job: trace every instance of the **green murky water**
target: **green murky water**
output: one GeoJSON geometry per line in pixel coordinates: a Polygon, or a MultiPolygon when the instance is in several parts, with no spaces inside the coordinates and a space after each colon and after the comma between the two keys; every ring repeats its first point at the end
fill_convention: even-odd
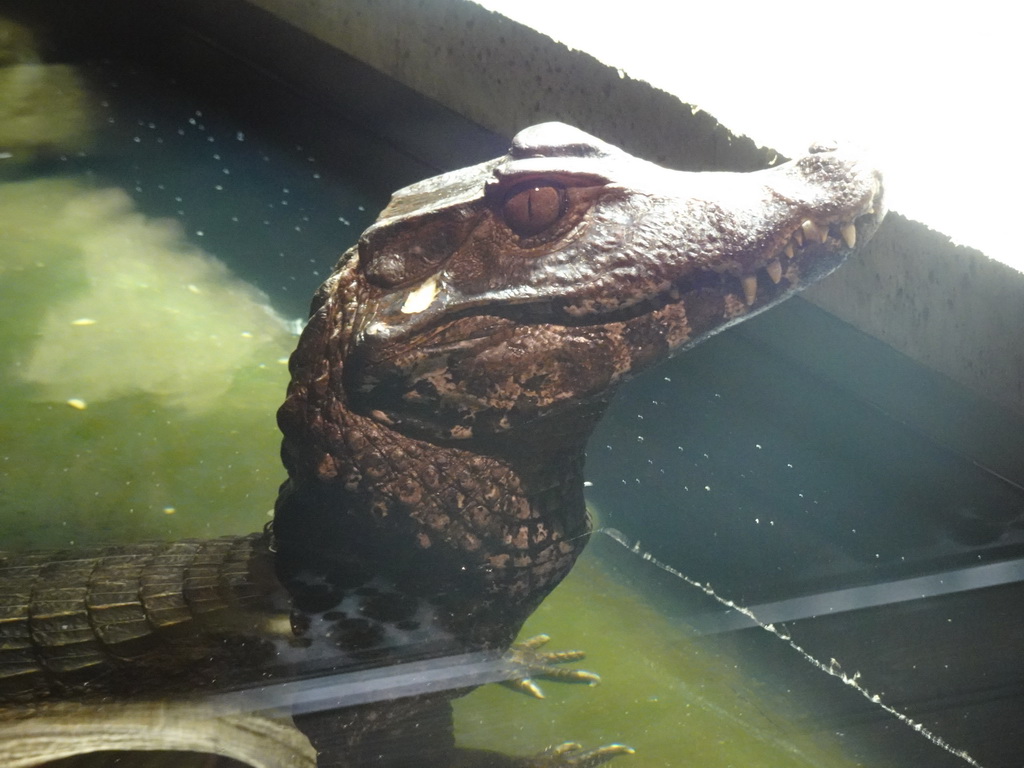
{"type": "Polygon", "coordinates": [[[50,179],[0,184],[0,300],[3,376],[0,380],[3,488],[0,505],[5,548],[64,547],[113,540],[209,535],[258,527],[270,506],[280,473],[274,455],[277,438],[272,417],[286,374],[283,362],[294,339],[264,297],[186,239],[175,225],[140,214],[122,189],[96,187],[78,178],[50,179]]]}
{"type": "Polygon", "coordinates": [[[628,554],[599,539],[566,581],[529,621],[524,634],[549,633],[555,644],[581,645],[588,651],[586,666],[602,674],[602,684],[592,687],[545,683],[546,700],[536,701],[497,686],[483,687],[456,704],[457,732],[464,743],[529,755],[537,746],[572,739],[590,746],[619,740],[637,749],[636,756],[620,759],[619,765],[686,766],[842,767],[861,764],[846,757],[833,735],[809,726],[805,702],[786,701],[785,693],[749,678],[728,652],[717,653],[682,623],[669,618],[644,597],[645,575],[641,569],[638,581],[630,581],[613,564],[628,554]]]}
{"type": "MultiPolygon", "coordinates": [[[[321,162],[300,145],[276,143],[254,126],[195,101],[173,82],[119,63],[89,62],[78,69],[40,64],[10,35],[12,52],[0,73],[0,110],[20,117],[0,124],[0,204],[0,527],[4,549],[63,548],[106,542],[205,536],[257,530],[266,522],[281,478],[274,413],[287,384],[286,358],[295,342],[294,323],[315,286],[383,202],[378,193],[321,162]],[[61,104],[59,125],[50,115],[61,104]]],[[[661,573],[606,538],[599,538],[575,571],[530,621],[525,634],[550,633],[558,647],[583,646],[605,682],[595,688],[547,683],[547,699],[538,702],[498,686],[483,687],[457,703],[457,729],[462,743],[526,754],[567,739],[591,745],[623,740],[639,751],[615,765],[797,767],[854,765],[833,727],[814,723],[814,702],[789,695],[785,684],[752,674],[735,645],[702,639],[665,608],[678,590],[691,602],[698,591],[661,573]]],[[[604,516],[618,524],[642,498],[637,488],[628,502],[606,494],[615,506],[604,516]]],[[[604,436],[623,430],[621,418],[604,436]]]]}

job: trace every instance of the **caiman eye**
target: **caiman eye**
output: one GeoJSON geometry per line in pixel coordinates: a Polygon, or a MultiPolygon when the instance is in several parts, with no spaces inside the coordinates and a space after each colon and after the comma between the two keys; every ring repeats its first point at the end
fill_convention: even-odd
{"type": "Polygon", "coordinates": [[[519,237],[530,237],[540,233],[558,221],[564,212],[566,198],[564,189],[554,186],[531,183],[512,190],[505,199],[502,210],[505,222],[519,237]]]}

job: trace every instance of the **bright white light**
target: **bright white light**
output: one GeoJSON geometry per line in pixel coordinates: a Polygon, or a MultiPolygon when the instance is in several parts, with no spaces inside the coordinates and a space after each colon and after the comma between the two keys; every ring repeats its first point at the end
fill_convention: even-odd
{"type": "Polygon", "coordinates": [[[852,140],[869,148],[886,174],[889,207],[1020,269],[1024,269],[1016,232],[1024,154],[1018,149],[1024,60],[1011,5],[990,3],[932,6],[863,0],[857,4],[787,1],[768,3],[671,4],[658,0],[632,0],[621,5],[580,0],[477,0],[480,4],[530,26],[705,110],[733,131],[792,156],[814,141],[824,139],[852,140]]]}

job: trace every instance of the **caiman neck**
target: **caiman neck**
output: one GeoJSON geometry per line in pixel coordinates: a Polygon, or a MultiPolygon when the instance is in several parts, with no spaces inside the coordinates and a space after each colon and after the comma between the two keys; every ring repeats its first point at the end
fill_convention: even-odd
{"type": "Polygon", "coordinates": [[[574,414],[572,429],[551,423],[525,440],[505,435],[491,443],[481,438],[440,444],[405,434],[374,415],[354,412],[344,393],[341,356],[328,347],[337,340],[330,318],[345,314],[328,303],[310,322],[291,364],[293,380],[278,419],[285,436],[282,453],[289,475],[278,496],[273,529],[281,576],[286,584],[301,573],[327,573],[343,564],[374,575],[388,575],[410,593],[471,595],[498,610],[530,612],[567,573],[586,542],[589,526],[583,495],[583,448],[596,416],[574,414]]]}

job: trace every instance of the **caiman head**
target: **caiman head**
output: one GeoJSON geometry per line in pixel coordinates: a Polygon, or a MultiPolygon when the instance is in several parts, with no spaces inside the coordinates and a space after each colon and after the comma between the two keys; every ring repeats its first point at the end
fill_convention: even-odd
{"type": "Polygon", "coordinates": [[[407,559],[417,552],[448,558],[462,570],[531,568],[530,584],[513,587],[533,594],[549,589],[536,564],[544,562],[556,582],[587,529],[582,493],[582,453],[586,438],[616,386],[629,376],[779,302],[830,272],[873,233],[884,214],[880,175],[854,156],[830,147],[813,147],[805,157],[754,173],[686,173],[657,167],[564,124],[549,123],[519,132],[506,157],[433,178],[399,191],[316,295],[310,321],[291,362],[292,384],[279,416],[290,479],[282,489],[275,526],[280,546],[357,549],[369,558],[407,559]]]}

